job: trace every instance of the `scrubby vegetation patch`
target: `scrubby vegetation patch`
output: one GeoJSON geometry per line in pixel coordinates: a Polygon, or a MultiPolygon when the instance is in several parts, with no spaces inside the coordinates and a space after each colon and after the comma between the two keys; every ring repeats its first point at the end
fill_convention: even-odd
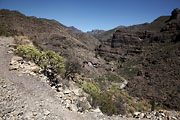
{"type": "Polygon", "coordinates": [[[65,63],[64,65],[65,59],[57,54],[53,51],[44,51],[40,52],[39,50],[32,46],[24,45],[20,45],[16,48],[15,53],[18,55],[24,58],[24,59],[32,61],[41,67],[41,68],[46,69],[46,68],[50,69],[54,72],[59,74],[64,72],[65,70],[65,63]]]}

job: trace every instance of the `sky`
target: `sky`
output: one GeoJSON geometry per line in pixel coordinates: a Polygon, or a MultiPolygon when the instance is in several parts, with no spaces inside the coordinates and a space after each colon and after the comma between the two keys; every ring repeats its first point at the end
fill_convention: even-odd
{"type": "Polygon", "coordinates": [[[172,10],[175,8],[180,8],[180,0],[0,0],[0,9],[4,9],[17,10],[24,14],[28,16],[35,16],[41,18],[54,19],[67,26],[73,26],[85,32],[93,29],[97,29],[108,30],[116,27],[121,25],[128,26],[136,24],[139,24],[147,22],[151,22],[155,19],[160,16],[170,15],[172,10]]]}

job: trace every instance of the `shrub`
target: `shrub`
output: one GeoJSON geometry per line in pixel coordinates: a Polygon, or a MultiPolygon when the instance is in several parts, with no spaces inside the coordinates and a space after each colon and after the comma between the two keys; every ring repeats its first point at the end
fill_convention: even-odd
{"type": "Polygon", "coordinates": [[[112,98],[112,94],[109,92],[106,92],[102,93],[99,99],[99,105],[102,112],[107,114],[108,115],[112,115],[117,113],[117,109],[115,105],[116,104],[113,104],[112,98]]]}
{"type": "Polygon", "coordinates": [[[91,95],[92,99],[92,102],[89,98],[90,101],[88,102],[90,102],[93,107],[94,105],[94,107],[99,105],[100,92],[101,92],[99,88],[92,83],[90,82],[86,83],[85,82],[82,86],[83,90],[87,93],[91,95]]]}
{"type": "Polygon", "coordinates": [[[154,99],[150,102],[151,106],[151,111],[153,111],[157,108],[156,107],[155,99],[154,99]]]}
{"type": "Polygon", "coordinates": [[[113,94],[110,92],[106,91],[102,93],[101,92],[99,88],[92,83],[90,82],[86,83],[85,82],[82,86],[85,92],[86,92],[91,95],[92,99],[92,101],[90,101],[92,106],[99,106],[102,112],[108,115],[112,115],[117,113],[117,109],[115,105],[114,103],[113,105],[113,101],[112,98],[113,94]]]}
{"type": "Polygon", "coordinates": [[[94,79],[95,81],[99,83],[100,82],[106,81],[104,80],[106,79],[102,76],[103,77],[98,77],[94,79]]]}
{"type": "Polygon", "coordinates": [[[122,78],[112,73],[108,73],[107,76],[108,81],[113,82],[123,82],[122,78]]]}
{"type": "Polygon", "coordinates": [[[129,106],[133,107],[135,111],[140,111],[138,112],[146,111],[150,111],[151,107],[151,106],[148,102],[143,100],[139,101],[136,101],[129,99],[128,102],[127,102],[129,106]]]}
{"type": "Polygon", "coordinates": [[[59,73],[63,73],[64,72],[65,64],[64,66],[65,59],[57,54],[53,51],[48,51],[44,53],[48,62],[48,65],[50,65],[52,70],[55,72],[59,73]]]}
{"type": "Polygon", "coordinates": [[[88,83],[84,83],[82,86],[85,92],[86,92],[92,96],[96,96],[100,94],[100,89],[93,84],[94,83],[89,82],[88,83]]]}
{"type": "Polygon", "coordinates": [[[75,74],[78,73],[80,74],[82,66],[81,68],[81,64],[76,60],[72,59],[68,61],[64,64],[66,64],[65,67],[66,71],[65,74],[65,78],[69,78],[67,79],[71,78],[75,78],[75,74]]]}
{"type": "Polygon", "coordinates": [[[98,58],[99,57],[98,52],[95,52],[95,58],[98,58]]]}
{"type": "Polygon", "coordinates": [[[97,77],[93,80],[98,83],[99,88],[103,91],[107,90],[108,86],[107,88],[108,84],[105,77],[101,76],[102,77],[97,77]]]}
{"type": "Polygon", "coordinates": [[[39,50],[32,46],[24,45],[20,45],[16,48],[15,53],[18,55],[28,60],[30,60],[37,64],[38,65],[42,68],[46,68],[50,69],[54,72],[59,73],[59,74],[64,72],[65,64],[64,66],[65,59],[62,57],[58,55],[53,51],[49,51],[43,52],[41,53],[39,50]]]}
{"type": "Polygon", "coordinates": [[[33,46],[21,45],[20,46],[19,45],[15,51],[15,53],[24,58],[28,60],[30,60],[36,63],[38,62],[41,56],[41,54],[38,49],[34,48],[33,46]]]}
{"type": "Polygon", "coordinates": [[[114,61],[113,60],[113,59],[109,57],[105,57],[104,60],[108,62],[114,61]]]}
{"type": "Polygon", "coordinates": [[[8,37],[9,35],[9,34],[4,28],[0,28],[0,36],[4,36],[8,37]]]}

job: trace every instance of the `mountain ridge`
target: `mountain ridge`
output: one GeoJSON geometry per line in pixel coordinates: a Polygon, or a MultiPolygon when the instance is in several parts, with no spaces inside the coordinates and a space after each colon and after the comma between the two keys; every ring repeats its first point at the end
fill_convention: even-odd
{"type": "MultiPolygon", "coordinates": [[[[141,100],[145,100],[147,105],[146,107],[151,103],[157,103],[159,107],[162,107],[167,109],[180,110],[180,103],[176,102],[180,97],[179,86],[180,82],[179,80],[180,76],[178,72],[180,65],[179,55],[180,51],[179,37],[180,35],[180,9],[174,9],[171,16],[162,16],[156,19],[151,23],[147,23],[125,27],[121,26],[108,31],[96,30],[86,34],[74,27],[67,27],[56,21],[42,18],[28,17],[16,11],[0,10],[0,27],[7,31],[11,36],[25,36],[32,41],[37,48],[42,49],[55,51],[59,55],[63,56],[69,62],[73,62],[80,71],[76,73],[82,75],[87,82],[91,82],[97,87],[97,90],[101,90],[101,94],[107,97],[112,109],[113,110],[99,107],[110,115],[119,113],[124,114],[129,111],[141,110],[145,108],[141,108],[141,100]],[[134,96],[132,98],[128,95],[134,96]]],[[[71,80],[76,79],[72,77],[71,80]]]]}

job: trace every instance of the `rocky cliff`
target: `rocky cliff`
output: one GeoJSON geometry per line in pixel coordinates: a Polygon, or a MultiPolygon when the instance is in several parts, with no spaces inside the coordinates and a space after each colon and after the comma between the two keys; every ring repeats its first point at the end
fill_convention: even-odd
{"type": "Polygon", "coordinates": [[[163,16],[158,18],[150,24],[146,24],[138,26],[134,26],[123,28],[116,29],[111,37],[101,43],[97,49],[98,53],[105,58],[109,58],[118,62],[118,69],[115,71],[120,74],[129,80],[127,89],[131,94],[131,95],[146,99],[152,100],[155,99],[159,104],[168,108],[172,108],[180,111],[180,106],[179,102],[177,102],[180,97],[179,87],[180,81],[180,76],[179,72],[180,64],[180,59],[179,55],[180,49],[180,41],[179,37],[180,31],[180,21],[179,14],[180,10],[174,9],[171,16],[163,16]]]}

